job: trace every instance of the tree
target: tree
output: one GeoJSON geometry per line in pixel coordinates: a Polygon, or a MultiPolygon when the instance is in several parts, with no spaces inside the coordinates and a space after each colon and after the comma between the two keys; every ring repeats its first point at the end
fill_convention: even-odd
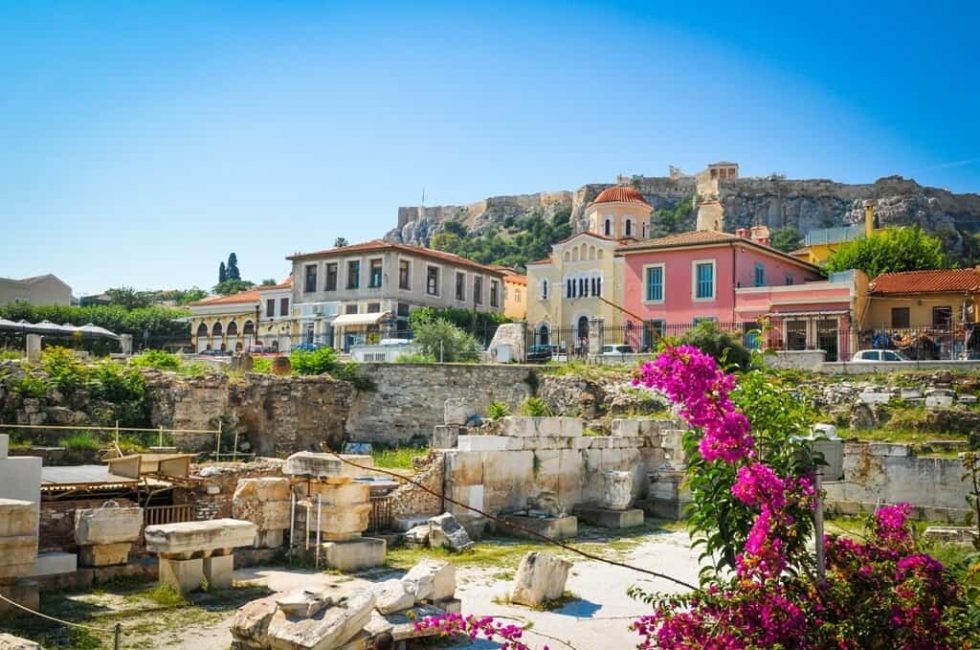
{"type": "Polygon", "coordinates": [[[832,254],[823,267],[831,272],[859,269],[872,278],[884,273],[948,268],[948,264],[940,239],[926,233],[918,226],[875,231],[870,237],[862,238],[846,244],[832,254]]]}
{"type": "Polygon", "coordinates": [[[335,239],[334,246],[336,248],[340,248],[345,247],[349,245],[349,243],[347,239],[343,237],[338,237],[335,239]]]}
{"type": "Polygon", "coordinates": [[[439,318],[434,320],[421,323],[415,329],[415,336],[414,341],[423,355],[445,362],[474,362],[479,360],[481,348],[473,336],[457,327],[445,319],[439,318]]]}
{"type": "Polygon", "coordinates": [[[226,267],[223,261],[219,264],[218,281],[219,284],[224,282],[228,279],[226,267]]]}
{"type": "Polygon", "coordinates": [[[145,292],[139,292],[131,287],[122,286],[105,291],[110,300],[110,304],[114,305],[118,305],[128,310],[147,307],[151,305],[153,301],[151,293],[145,292]]]}
{"type": "Polygon", "coordinates": [[[231,295],[239,293],[255,286],[253,282],[243,280],[227,279],[227,280],[219,284],[214,287],[214,293],[222,295],[231,295]]]}
{"type": "Polygon", "coordinates": [[[751,364],[752,357],[747,348],[730,333],[722,329],[713,320],[703,320],[690,330],[681,338],[681,342],[695,346],[714,358],[719,364],[734,366],[742,370],[747,370],[751,364]]]}
{"type": "Polygon", "coordinates": [[[783,252],[790,252],[800,247],[802,237],[796,227],[792,226],[775,229],[772,233],[771,240],[772,247],[783,252]]]}
{"type": "Polygon", "coordinates": [[[200,300],[208,296],[208,292],[195,286],[187,290],[179,290],[175,292],[174,301],[179,305],[183,305],[200,300]]]}
{"type": "Polygon", "coordinates": [[[226,269],[227,273],[226,280],[241,280],[240,272],[237,263],[237,256],[233,251],[229,256],[226,269]]]}
{"type": "Polygon", "coordinates": [[[261,281],[260,286],[273,286],[277,284],[277,281],[273,278],[266,278],[261,281]]]}

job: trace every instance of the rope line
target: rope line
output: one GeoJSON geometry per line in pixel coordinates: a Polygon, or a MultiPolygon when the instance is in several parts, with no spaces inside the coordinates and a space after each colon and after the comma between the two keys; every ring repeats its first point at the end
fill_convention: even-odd
{"type": "Polygon", "coordinates": [[[104,633],[113,633],[115,629],[103,628],[77,623],[62,620],[52,616],[35,611],[0,594],[0,598],[7,603],[36,616],[58,623],[68,626],[104,633]]]}
{"type": "Polygon", "coordinates": [[[520,531],[534,538],[559,547],[588,559],[642,573],[666,580],[687,588],[693,591],[697,589],[694,585],[668,575],[651,570],[623,563],[587,552],[512,522],[503,522],[500,518],[431,490],[420,483],[409,478],[383,469],[363,466],[343,457],[335,451],[328,450],[328,452],[342,462],[362,470],[370,472],[377,472],[411,484],[430,494],[464,509],[478,514],[509,529],[520,531]]]}

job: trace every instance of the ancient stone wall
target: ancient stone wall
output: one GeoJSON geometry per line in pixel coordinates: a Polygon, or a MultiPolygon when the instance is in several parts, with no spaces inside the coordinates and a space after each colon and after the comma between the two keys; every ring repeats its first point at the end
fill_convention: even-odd
{"type": "MultiPolygon", "coordinates": [[[[430,493],[411,483],[405,483],[389,494],[392,500],[392,517],[408,517],[426,515],[436,515],[442,513],[444,509],[442,499],[430,493]]],[[[438,494],[442,493],[445,474],[445,462],[442,454],[437,452],[430,455],[424,468],[419,473],[412,477],[413,481],[438,494]]]]}
{"type": "Polygon", "coordinates": [[[50,551],[65,551],[74,552],[77,547],[74,537],[75,520],[74,515],[76,509],[98,508],[108,501],[114,501],[121,507],[137,506],[136,502],[123,498],[116,498],[108,499],[103,497],[79,500],[53,501],[42,501],[39,516],[39,533],[38,548],[39,552],[50,551]]]}
{"type": "Polygon", "coordinates": [[[377,385],[377,390],[370,392],[360,391],[353,398],[347,422],[347,433],[355,441],[394,443],[413,439],[428,440],[435,426],[444,422],[445,403],[448,398],[463,398],[472,406],[474,413],[483,414],[490,401],[506,402],[513,410],[532,393],[527,380],[534,369],[525,366],[511,365],[444,364],[432,365],[399,364],[363,364],[359,371],[377,385]]]}
{"type": "Polygon", "coordinates": [[[961,480],[964,471],[960,458],[916,456],[911,445],[889,443],[847,443],[844,450],[844,481],[824,483],[827,494],[827,505],[830,510],[848,514],[872,512],[878,504],[912,503],[916,508],[918,516],[933,520],[962,523],[968,520],[971,512],[966,501],[967,483],[961,480]]]}
{"type": "Polygon", "coordinates": [[[206,520],[232,517],[232,499],[239,480],[243,478],[254,478],[268,476],[282,476],[281,469],[282,465],[281,461],[269,460],[258,463],[226,463],[198,466],[193,469],[191,480],[187,486],[176,487],[173,492],[173,501],[175,505],[191,504],[195,520],[206,520]]]}

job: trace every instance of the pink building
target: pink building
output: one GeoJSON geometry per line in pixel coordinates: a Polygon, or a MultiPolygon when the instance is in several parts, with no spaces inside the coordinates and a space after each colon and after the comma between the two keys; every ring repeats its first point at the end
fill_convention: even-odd
{"type": "Polygon", "coordinates": [[[823,280],[817,267],[768,246],[768,228],[758,227],[734,235],[715,231],[686,232],[634,243],[619,248],[615,254],[623,259],[623,311],[642,323],[627,323],[626,331],[638,349],[649,349],[659,334],[679,335],[701,320],[715,320],[722,328],[744,332],[759,329],[760,319],[768,325],[767,345],[782,349],[828,349],[828,360],[837,357],[838,352],[852,347],[849,341],[850,319],[856,313],[854,302],[858,294],[852,276],[831,281],[823,280]]]}

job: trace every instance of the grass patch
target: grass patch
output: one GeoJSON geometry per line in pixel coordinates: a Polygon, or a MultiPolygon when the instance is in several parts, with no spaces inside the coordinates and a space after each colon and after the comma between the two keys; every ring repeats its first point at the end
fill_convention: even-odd
{"type": "Polygon", "coordinates": [[[923,432],[890,425],[870,430],[850,429],[840,429],[837,434],[843,439],[870,442],[922,443],[933,441],[966,441],[967,437],[959,434],[951,433],[923,432]]]}
{"type": "Polygon", "coordinates": [[[164,584],[160,584],[145,593],[146,598],[162,606],[173,607],[188,603],[184,596],[175,588],[171,585],[164,584]]]}
{"type": "Polygon", "coordinates": [[[428,453],[430,448],[424,447],[396,447],[392,448],[373,448],[371,454],[376,467],[391,469],[413,469],[412,459],[420,456],[425,457],[428,453]]]}

